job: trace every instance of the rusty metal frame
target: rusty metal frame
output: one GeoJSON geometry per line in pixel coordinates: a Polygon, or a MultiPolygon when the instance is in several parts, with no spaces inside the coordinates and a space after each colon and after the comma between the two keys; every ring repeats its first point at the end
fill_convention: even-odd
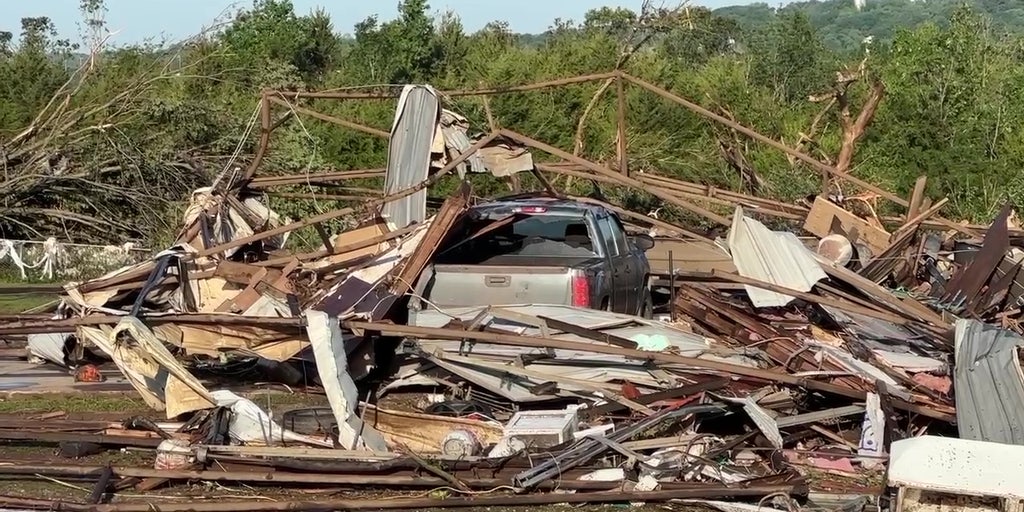
{"type": "MultiPolygon", "coordinates": [[[[808,210],[803,207],[650,173],[632,173],[629,168],[626,122],[627,115],[626,86],[633,86],[649,92],[791,156],[822,172],[872,192],[904,208],[911,208],[914,202],[849,174],[741,124],[713,112],[672,92],[620,70],[505,87],[438,91],[444,97],[482,97],[484,101],[492,136],[496,135],[560,158],[562,162],[551,164],[538,164],[536,174],[549,193],[554,190],[540,171],[583,178],[618,186],[635,188],[719,225],[729,226],[730,219],[698,204],[721,206],[743,204],[762,214],[792,221],[803,220],[808,210]],[[543,90],[597,81],[614,81],[616,94],[616,169],[588,160],[522,134],[499,127],[486,101],[487,96],[543,90]]],[[[390,133],[379,128],[325,114],[297,104],[303,100],[321,99],[344,100],[381,100],[399,98],[401,91],[398,87],[358,87],[353,89],[314,92],[267,90],[261,94],[260,135],[259,146],[241,184],[249,188],[266,189],[281,185],[308,184],[325,185],[350,179],[383,176],[381,169],[354,171],[331,171],[293,176],[255,177],[268,151],[272,132],[294,115],[305,115],[375,137],[388,138],[390,133]],[[287,114],[274,123],[272,110],[276,107],[288,108],[287,114]]],[[[936,216],[931,221],[936,227],[949,228],[971,235],[977,234],[973,229],[936,216]]],[[[297,199],[310,199],[319,195],[289,195],[297,199]]],[[[380,194],[366,196],[367,200],[381,201],[380,194]]],[[[681,227],[672,225],[677,231],[687,233],[681,227]]],[[[340,214],[351,213],[351,209],[344,209],[340,214]]],[[[332,211],[330,219],[340,213],[332,211]]],[[[308,224],[320,222],[309,219],[308,224]]]]}

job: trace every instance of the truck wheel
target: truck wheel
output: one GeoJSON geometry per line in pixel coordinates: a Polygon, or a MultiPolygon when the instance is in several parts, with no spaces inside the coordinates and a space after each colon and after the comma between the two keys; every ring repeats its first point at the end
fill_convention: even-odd
{"type": "Polygon", "coordinates": [[[652,295],[650,289],[647,289],[645,292],[643,301],[640,309],[639,314],[642,318],[649,319],[653,319],[653,300],[652,295]]]}

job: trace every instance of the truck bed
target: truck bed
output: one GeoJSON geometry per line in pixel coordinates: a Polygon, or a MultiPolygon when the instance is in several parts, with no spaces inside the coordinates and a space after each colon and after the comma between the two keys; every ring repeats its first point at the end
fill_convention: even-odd
{"type": "Polygon", "coordinates": [[[488,264],[479,265],[437,264],[427,269],[431,277],[420,294],[438,307],[448,307],[511,304],[571,304],[571,272],[573,268],[590,263],[593,259],[583,258],[530,258],[531,265],[508,264],[513,261],[523,262],[523,258],[502,256],[488,260],[488,264]]]}

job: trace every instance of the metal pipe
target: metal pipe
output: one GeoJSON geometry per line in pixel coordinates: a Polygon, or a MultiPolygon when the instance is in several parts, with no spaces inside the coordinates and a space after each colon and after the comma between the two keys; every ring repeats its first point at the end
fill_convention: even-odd
{"type": "Polygon", "coordinates": [[[674,323],[676,320],[676,313],[675,309],[676,299],[676,273],[674,265],[673,250],[668,250],[668,259],[670,278],[670,304],[669,308],[670,316],[670,321],[674,323]]]}
{"type": "MultiPolygon", "coordinates": [[[[522,92],[608,79],[618,76],[618,72],[608,72],[604,73],[594,74],[514,86],[479,89],[440,91],[440,95],[449,97],[472,96],[483,96],[517,92],[522,92]]],[[[308,92],[274,91],[273,94],[283,97],[294,98],[352,99],[383,99],[398,98],[401,90],[396,88],[382,92],[362,92],[340,91],[308,92]]]]}

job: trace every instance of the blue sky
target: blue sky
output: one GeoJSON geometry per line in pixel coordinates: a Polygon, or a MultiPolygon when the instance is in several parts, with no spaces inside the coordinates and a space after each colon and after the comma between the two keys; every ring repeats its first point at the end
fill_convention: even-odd
{"type": "MultiPolygon", "coordinates": [[[[222,15],[232,12],[239,7],[251,5],[251,0],[106,0],[108,29],[117,33],[112,42],[116,44],[134,43],[162,35],[174,39],[194,34],[222,15]]],[[[453,10],[458,13],[467,29],[474,30],[495,19],[507,20],[514,31],[535,33],[545,30],[555,18],[580,20],[587,10],[605,5],[615,5],[636,9],[642,4],[641,0],[434,0],[429,2],[433,11],[453,10]]],[[[0,18],[0,30],[20,33],[20,18],[32,16],[47,16],[53,20],[62,36],[80,42],[80,14],[78,10],[79,0],[42,0],[26,1],[4,0],[3,14],[0,18]]],[[[355,23],[375,13],[383,20],[395,17],[398,0],[292,0],[298,12],[304,13],[321,6],[331,14],[336,30],[343,33],[350,33],[355,23]]],[[[756,0],[694,0],[694,4],[714,7],[752,3],[756,0]]],[[[779,0],[768,0],[769,5],[783,3],[779,0]]],[[[666,0],[665,5],[675,4],[674,0],[666,0]]]]}

